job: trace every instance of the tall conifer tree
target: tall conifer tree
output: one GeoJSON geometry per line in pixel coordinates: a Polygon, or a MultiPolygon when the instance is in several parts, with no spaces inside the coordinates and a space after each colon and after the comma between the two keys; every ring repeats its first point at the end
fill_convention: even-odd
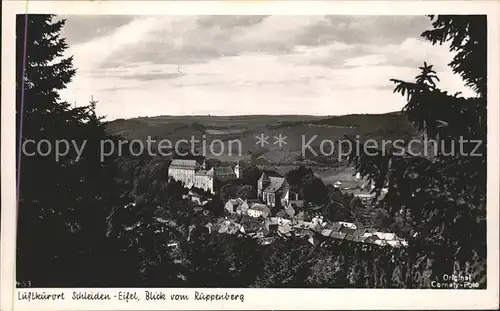
{"type": "MultiPolygon", "coordinates": [[[[114,188],[112,163],[100,161],[100,141],[107,138],[102,121],[95,116],[94,105],[75,108],[60,98],[59,92],[69,84],[76,72],[72,64],[73,58],[63,55],[68,46],[59,33],[66,22],[51,15],[31,15],[17,15],[16,28],[16,46],[17,50],[16,71],[16,99],[19,149],[29,139],[24,151],[18,159],[19,177],[18,231],[17,250],[17,281],[30,281],[33,286],[53,286],[98,281],[92,277],[101,275],[98,270],[106,264],[93,265],[91,261],[104,253],[109,247],[105,246],[106,217],[113,205],[120,205],[120,190],[114,188]],[[45,139],[51,144],[52,150],[46,157],[36,153],[36,144],[45,139]],[[68,143],[70,148],[68,154],[56,160],[55,156],[57,141],[62,149],[68,143]],[[74,144],[84,146],[82,156],[78,157],[74,144]]],[[[47,151],[47,144],[43,145],[42,152],[47,151]]]]}

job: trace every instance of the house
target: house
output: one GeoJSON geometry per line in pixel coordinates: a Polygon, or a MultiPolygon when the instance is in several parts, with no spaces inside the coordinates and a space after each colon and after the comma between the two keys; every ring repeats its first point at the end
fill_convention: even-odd
{"type": "Polygon", "coordinates": [[[238,234],[236,233],[240,232],[241,225],[240,225],[236,223],[231,223],[231,224],[228,228],[227,233],[230,234],[238,234]]]}
{"type": "Polygon", "coordinates": [[[277,218],[285,219],[290,217],[289,216],[284,210],[280,210],[282,211],[279,211],[276,215],[277,218]]]}
{"type": "Polygon", "coordinates": [[[321,231],[321,235],[326,236],[326,237],[330,236],[333,231],[332,229],[324,229],[321,231]]]}
{"type": "Polygon", "coordinates": [[[220,167],[216,167],[214,170],[214,175],[216,175],[217,176],[219,180],[224,181],[232,180],[237,178],[237,176],[233,169],[229,166],[222,166],[220,167]]]}
{"type": "Polygon", "coordinates": [[[340,232],[345,233],[350,235],[355,234],[353,233],[357,230],[355,228],[343,226],[339,231],[340,232]]]}
{"type": "Polygon", "coordinates": [[[349,228],[356,230],[357,228],[357,227],[354,223],[348,222],[338,221],[340,222],[336,222],[343,226],[349,228]]]}
{"type": "Polygon", "coordinates": [[[292,226],[292,221],[288,219],[284,219],[276,217],[269,217],[271,218],[266,218],[264,222],[265,227],[267,228],[272,225],[283,226],[292,226]]]}
{"type": "Polygon", "coordinates": [[[305,203],[304,200],[289,200],[287,205],[286,206],[285,204],[286,208],[290,208],[296,210],[304,208],[305,203]]]}
{"type": "Polygon", "coordinates": [[[375,240],[371,243],[376,244],[380,246],[385,246],[387,245],[387,241],[378,239],[379,240],[375,240]]]}
{"type": "Polygon", "coordinates": [[[285,206],[284,212],[289,216],[287,217],[293,218],[296,212],[292,205],[290,204],[286,207],[285,206]]]}
{"type": "Polygon", "coordinates": [[[283,235],[287,236],[291,235],[292,228],[290,224],[286,223],[286,224],[278,226],[278,232],[283,235]]]}
{"type": "Polygon", "coordinates": [[[379,239],[384,240],[394,240],[396,239],[396,235],[393,233],[376,232],[374,233],[379,239]]]}
{"type": "Polygon", "coordinates": [[[356,242],[365,242],[366,238],[363,236],[357,236],[355,233],[354,236],[353,241],[356,242]]]}
{"type": "Polygon", "coordinates": [[[349,241],[353,241],[354,239],[354,235],[352,234],[346,234],[345,238],[344,239],[349,241]]]}
{"type": "Polygon", "coordinates": [[[192,194],[194,195],[190,195],[190,200],[195,203],[201,205],[202,203],[202,197],[196,194],[192,194]]]}
{"type": "Polygon", "coordinates": [[[339,232],[342,227],[343,227],[342,224],[341,224],[337,222],[335,223],[333,223],[331,227],[332,231],[337,232],[339,232]]]}
{"type": "Polygon", "coordinates": [[[210,200],[211,202],[211,198],[207,198],[205,194],[201,193],[200,189],[197,189],[193,187],[191,187],[188,193],[188,194],[183,196],[183,199],[187,199],[194,203],[198,204],[199,205],[206,205],[210,200]]]}
{"type": "Polygon", "coordinates": [[[282,210],[283,211],[278,212],[275,217],[272,217],[277,219],[279,224],[283,224],[287,223],[288,224],[292,224],[292,217],[289,216],[286,212],[282,210]]]}
{"type": "Polygon", "coordinates": [[[389,246],[397,248],[401,247],[404,245],[400,242],[402,241],[396,240],[389,240],[387,241],[386,241],[389,246]]]}
{"type": "Polygon", "coordinates": [[[241,204],[236,207],[236,214],[240,215],[244,215],[247,214],[248,209],[249,207],[248,203],[244,202],[246,203],[241,204]]]}
{"type": "Polygon", "coordinates": [[[217,225],[212,227],[211,231],[213,231],[217,230],[218,233],[233,234],[240,232],[241,226],[240,224],[236,223],[232,220],[227,219],[223,219],[223,220],[218,221],[217,225]]]}
{"type": "Polygon", "coordinates": [[[224,208],[228,213],[233,214],[235,213],[240,214],[244,213],[248,210],[248,206],[247,202],[240,198],[236,198],[238,199],[232,199],[228,200],[224,206],[224,208]]]}
{"type": "Polygon", "coordinates": [[[311,222],[309,226],[309,229],[319,233],[321,232],[323,228],[321,226],[318,222],[311,222]]]}
{"type": "Polygon", "coordinates": [[[357,228],[353,234],[356,236],[363,236],[366,231],[366,229],[362,228],[357,228]]]}
{"type": "Polygon", "coordinates": [[[281,205],[282,201],[286,203],[290,198],[290,186],[284,177],[279,176],[279,174],[275,173],[263,172],[257,183],[257,188],[258,196],[264,203],[272,208],[281,205]]]}
{"type": "Polygon", "coordinates": [[[253,238],[258,238],[256,239],[263,238],[269,235],[270,231],[266,228],[264,227],[260,227],[255,233],[253,236],[253,238]]]}
{"type": "Polygon", "coordinates": [[[273,221],[274,221],[279,225],[292,224],[292,220],[290,219],[278,217],[273,217],[269,218],[273,221]]]}
{"type": "Polygon", "coordinates": [[[303,211],[299,211],[295,216],[295,219],[299,221],[305,221],[309,219],[309,217],[306,211],[302,210],[303,211]]]}
{"type": "Polygon", "coordinates": [[[306,229],[308,228],[310,223],[301,221],[299,221],[293,225],[294,228],[298,230],[302,229],[306,229]]]}
{"type": "Polygon", "coordinates": [[[393,233],[376,232],[371,236],[376,237],[376,240],[381,242],[376,242],[377,244],[382,245],[389,245],[389,246],[398,248],[404,246],[406,247],[409,244],[405,240],[400,238],[393,233]]]}
{"type": "Polygon", "coordinates": [[[330,235],[330,237],[337,239],[344,239],[346,237],[346,233],[344,233],[336,231],[332,231],[330,235]]]}
{"type": "Polygon", "coordinates": [[[362,204],[365,205],[371,205],[372,202],[375,197],[375,194],[371,193],[358,193],[353,196],[360,199],[362,204]]]}
{"type": "MultiPolygon", "coordinates": [[[[291,219],[294,215],[295,216],[296,211],[298,210],[298,206],[296,204],[294,209],[294,205],[292,203],[288,203],[284,210],[291,219]]],[[[303,200],[302,202],[304,202],[303,200]]]]}
{"type": "Polygon", "coordinates": [[[310,237],[314,236],[314,234],[311,230],[302,228],[298,228],[295,226],[292,227],[292,228],[295,235],[298,236],[306,237],[310,237]]]}
{"type": "Polygon", "coordinates": [[[230,221],[228,220],[221,220],[223,221],[219,221],[213,229],[216,230],[217,230],[218,233],[226,233],[230,224],[230,221]]]}
{"type": "Polygon", "coordinates": [[[259,223],[262,222],[252,217],[247,214],[242,214],[242,216],[240,220],[240,224],[255,223],[259,223]]]}
{"type": "Polygon", "coordinates": [[[312,223],[317,223],[321,226],[323,226],[324,221],[323,216],[314,216],[311,220],[312,223]]]}
{"type": "Polygon", "coordinates": [[[250,216],[256,218],[261,217],[268,218],[271,213],[270,209],[265,205],[263,204],[258,203],[254,203],[251,207],[248,208],[247,213],[250,216]]]}
{"type": "Polygon", "coordinates": [[[278,219],[275,217],[269,217],[271,218],[266,218],[264,221],[264,226],[265,228],[269,228],[269,225],[276,225],[277,227],[278,223],[278,219]]]}
{"type": "Polygon", "coordinates": [[[377,244],[376,242],[379,240],[377,236],[369,233],[365,233],[365,235],[363,236],[365,240],[363,241],[366,243],[377,244]]]}
{"type": "MultiPolygon", "coordinates": [[[[261,228],[262,224],[258,222],[244,222],[246,223],[241,223],[242,227],[245,231],[245,233],[250,233],[258,231],[261,228]]],[[[252,217],[248,216],[246,216],[250,218],[252,217]]],[[[254,219],[253,217],[252,219],[254,219]]]]}

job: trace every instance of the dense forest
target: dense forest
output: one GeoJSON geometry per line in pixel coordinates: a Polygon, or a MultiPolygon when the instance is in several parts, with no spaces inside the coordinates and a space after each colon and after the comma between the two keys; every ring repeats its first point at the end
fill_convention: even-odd
{"type": "MultiPolygon", "coordinates": [[[[71,153],[57,162],[51,157],[19,155],[18,159],[18,201],[17,280],[20,285],[29,283],[34,287],[174,287],[329,287],[428,288],[431,281],[441,278],[443,274],[468,273],[484,288],[486,281],[486,19],[482,16],[430,16],[433,28],[421,35],[433,44],[449,44],[456,55],[450,65],[478,95],[472,99],[439,90],[438,74],[425,62],[414,82],[395,80],[395,92],[406,97],[407,103],[402,112],[413,127],[431,137],[447,142],[457,141],[460,137],[483,141],[479,156],[438,154],[433,158],[410,155],[352,155],[350,160],[364,176],[375,184],[375,193],[380,194],[382,188],[388,187],[388,192],[378,205],[374,225],[394,231],[406,238],[410,247],[391,249],[339,240],[322,247],[297,238],[281,239],[270,245],[263,245],[243,236],[206,233],[201,224],[216,220],[223,213],[222,202],[233,194],[253,198],[260,169],[251,165],[245,166],[244,181],[220,185],[220,198],[207,206],[208,214],[198,214],[183,203],[184,187],[166,179],[169,160],[159,157],[123,155],[100,158],[100,140],[121,138],[106,131],[106,122],[95,115],[95,103],[75,108],[60,98],[58,92],[66,87],[77,71],[72,65],[72,58],[61,58],[68,45],[59,34],[65,23],[50,15],[18,15],[16,26],[18,146],[26,139],[65,139],[88,143],[80,158],[71,153]],[[156,221],[156,217],[167,219],[169,224],[156,221]]],[[[309,201],[322,206],[325,217],[333,220],[348,219],[356,222],[358,201],[325,185],[304,166],[287,175],[296,190],[309,201]]]]}

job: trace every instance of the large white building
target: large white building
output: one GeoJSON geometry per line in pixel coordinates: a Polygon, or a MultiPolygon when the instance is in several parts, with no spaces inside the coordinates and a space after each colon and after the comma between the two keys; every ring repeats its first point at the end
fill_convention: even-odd
{"type": "Polygon", "coordinates": [[[200,165],[196,160],[180,159],[173,159],[168,171],[168,176],[176,181],[180,181],[188,188],[194,187],[202,189],[215,195],[214,184],[214,180],[217,179],[225,181],[242,177],[242,173],[238,162],[234,169],[229,166],[219,167],[207,169],[205,161],[200,165]]]}

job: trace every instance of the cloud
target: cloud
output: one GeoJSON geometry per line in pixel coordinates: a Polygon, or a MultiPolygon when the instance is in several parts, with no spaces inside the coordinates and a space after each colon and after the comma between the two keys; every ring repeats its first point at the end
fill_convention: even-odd
{"type": "MultiPolygon", "coordinates": [[[[291,52],[296,46],[317,47],[340,42],[347,44],[382,44],[398,42],[409,34],[397,30],[404,29],[413,36],[418,36],[420,29],[429,24],[427,18],[420,16],[416,17],[328,16],[166,16],[149,16],[147,17],[135,17],[126,24],[122,24],[112,32],[108,31],[96,43],[110,45],[114,61],[122,63],[148,61],[160,64],[166,63],[173,64],[200,63],[214,58],[239,55],[243,53],[253,52],[274,54],[291,52]]],[[[99,51],[97,47],[86,42],[80,49],[99,51]]],[[[105,52],[100,58],[105,58],[109,53],[105,52]]]]}
{"type": "Polygon", "coordinates": [[[236,27],[247,27],[252,26],[261,22],[269,16],[247,15],[249,16],[234,16],[226,15],[224,16],[201,16],[197,18],[197,23],[200,27],[207,28],[207,27],[212,28],[216,27],[226,29],[232,29],[236,27]]]}
{"type": "Polygon", "coordinates": [[[357,66],[355,67],[364,66],[376,65],[380,64],[387,63],[387,59],[385,55],[381,54],[370,54],[372,55],[367,55],[351,58],[346,60],[345,65],[348,66],[357,66]]]}
{"type": "Polygon", "coordinates": [[[131,76],[125,76],[122,78],[127,79],[132,79],[144,81],[155,80],[161,80],[174,79],[179,78],[185,75],[186,74],[180,73],[152,73],[150,74],[138,74],[131,76]]]}
{"type": "MultiPolygon", "coordinates": [[[[167,114],[277,114],[286,113],[328,115],[352,113],[372,113],[399,110],[404,104],[404,98],[392,93],[394,85],[388,80],[392,78],[411,80],[418,74],[418,67],[425,61],[434,64],[442,81],[441,86],[453,92],[463,90],[463,82],[447,66],[453,55],[445,47],[435,46],[419,38],[420,33],[428,28],[428,19],[424,17],[382,16],[146,16],[116,22],[116,27],[96,36],[90,36],[87,41],[74,44],[67,53],[74,54],[78,75],[63,95],[84,105],[92,93],[99,101],[98,112],[111,118],[167,114]]],[[[68,26],[72,25],[72,17],[68,17],[68,26]]],[[[74,28],[66,33],[75,33],[74,28]]],[[[96,27],[101,24],[95,20],[96,27]]]]}
{"type": "Polygon", "coordinates": [[[122,51],[132,48],[136,46],[141,46],[154,39],[152,35],[153,30],[157,29],[161,24],[158,19],[149,17],[145,17],[135,19],[128,23],[118,28],[108,35],[102,36],[86,42],[72,46],[68,51],[68,54],[75,54],[79,56],[75,58],[75,63],[76,67],[83,67],[84,69],[97,67],[122,51]]]}

